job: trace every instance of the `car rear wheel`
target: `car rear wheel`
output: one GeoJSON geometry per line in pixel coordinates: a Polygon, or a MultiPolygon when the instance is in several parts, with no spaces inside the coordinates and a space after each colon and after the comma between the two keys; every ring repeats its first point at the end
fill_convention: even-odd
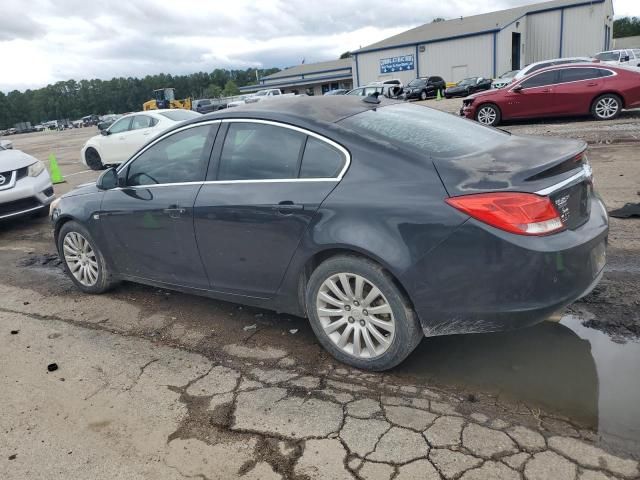
{"type": "Polygon", "coordinates": [[[597,98],[593,103],[591,113],[596,120],[608,120],[616,118],[619,114],[622,107],[620,98],[616,95],[612,94],[606,94],[597,98]]]}
{"type": "Polygon", "coordinates": [[[85,157],[86,163],[89,168],[93,170],[104,170],[104,165],[99,154],[96,150],[92,148],[88,148],[85,153],[85,157]]]}
{"type": "Polygon", "coordinates": [[[64,269],[76,286],[85,293],[99,294],[105,292],[113,286],[115,282],[102,254],[88,231],[81,225],[74,221],[69,221],[63,225],[59,231],[57,243],[58,251],[63,260],[64,269]]]}
{"type": "Polygon", "coordinates": [[[361,369],[380,371],[394,367],[404,360],[415,348],[423,337],[419,323],[411,306],[388,273],[375,262],[356,256],[340,256],[329,259],[316,268],[308,282],[306,297],[307,312],[313,329],[320,343],[339,361],[361,369]]]}
{"type": "Polygon", "coordinates": [[[420,100],[425,101],[423,100],[427,100],[427,94],[426,90],[422,90],[420,94],[420,100]]]}
{"type": "Polygon", "coordinates": [[[479,123],[490,126],[495,126],[499,124],[501,120],[501,114],[499,109],[496,105],[490,104],[484,104],[479,107],[476,114],[476,119],[479,123]]]}

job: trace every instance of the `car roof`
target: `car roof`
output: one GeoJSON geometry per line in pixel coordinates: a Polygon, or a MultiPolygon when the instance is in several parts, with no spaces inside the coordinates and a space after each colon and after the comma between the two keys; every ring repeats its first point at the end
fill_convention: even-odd
{"type": "Polygon", "coordinates": [[[247,118],[277,121],[310,128],[318,127],[322,129],[335,128],[334,124],[343,119],[365,111],[372,110],[392,104],[404,103],[380,97],[380,104],[365,102],[363,97],[359,96],[300,96],[284,97],[276,101],[266,101],[242,105],[231,109],[226,109],[203,115],[199,118],[187,121],[186,124],[218,119],[233,118],[247,118]]]}
{"type": "Polygon", "coordinates": [[[577,68],[596,68],[616,71],[625,70],[630,71],[634,71],[627,68],[600,63],[592,62],[577,62],[579,63],[563,64],[554,65],[547,67],[529,73],[516,81],[520,82],[532,76],[540,73],[562,69],[577,68]]]}

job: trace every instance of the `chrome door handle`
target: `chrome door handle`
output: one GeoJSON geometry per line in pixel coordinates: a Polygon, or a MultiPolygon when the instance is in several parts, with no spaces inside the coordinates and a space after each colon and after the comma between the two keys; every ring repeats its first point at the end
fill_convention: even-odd
{"type": "Polygon", "coordinates": [[[291,215],[295,211],[299,211],[304,209],[304,206],[300,204],[295,204],[291,201],[284,201],[272,207],[273,210],[277,210],[280,214],[285,215],[291,215]]]}
{"type": "Polygon", "coordinates": [[[177,207],[171,207],[163,210],[170,218],[178,218],[187,211],[185,208],[177,207]]]}

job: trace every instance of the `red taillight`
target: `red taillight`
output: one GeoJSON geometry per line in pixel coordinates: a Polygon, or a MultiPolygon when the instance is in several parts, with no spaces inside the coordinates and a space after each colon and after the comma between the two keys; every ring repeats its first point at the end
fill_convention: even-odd
{"type": "Polygon", "coordinates": [[[524,235],[543,235],[562,230],[564,226],[560,217],[551,200],[547,197],[529,193],[511,192],[494,192],[496,193],[476,194],[448,198],[445,200],[448,204],[476,219],[492,226],[512,233],[524,235]]]}

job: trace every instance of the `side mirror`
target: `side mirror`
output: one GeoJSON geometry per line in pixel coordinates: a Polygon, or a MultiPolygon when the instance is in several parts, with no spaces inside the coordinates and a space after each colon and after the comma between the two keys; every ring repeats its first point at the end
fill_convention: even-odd
{"type": "Polygon", "coordinates": [[[109,190],[115,188],[119,185],[119,181],[118,174],[115,167],[110,167],[101,174],[96,182],[96,186],[101,190],[109,190]]]}
{"type": "Polygon", "coordinates": [[[513,92],[520,93],[522,90],[524,88],[520,85],[515,86],[512,90],[513,92]]]}
{"type": "Polygon", "coordinates": [[[106,136],[110,135],[110,134],[109,130],[105,128],[105,129],[100,130],[101,135],[106,136]]]}

